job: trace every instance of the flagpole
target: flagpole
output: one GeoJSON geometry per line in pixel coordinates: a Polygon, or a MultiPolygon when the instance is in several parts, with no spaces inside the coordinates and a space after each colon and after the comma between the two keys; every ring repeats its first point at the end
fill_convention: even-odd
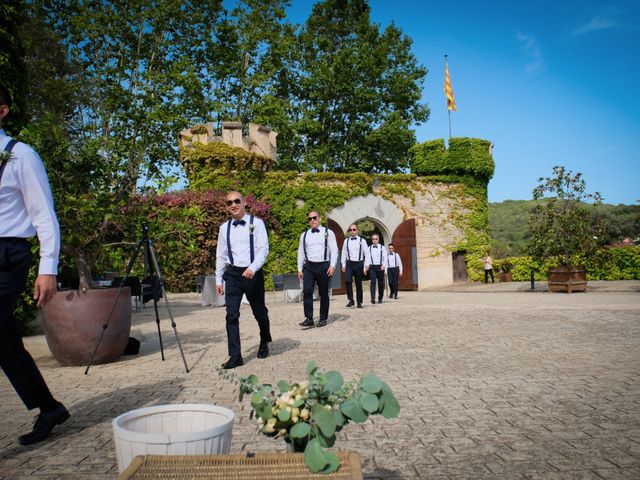
{"type": "MultiPolygon", "coordinates": [[[[449,127],[449,138],[451,138],[451,111],[448,107],[448,100],[447,102],[448,121],[449,127]]],[[[444,56],[445,70],[446,68],[448,55],[446,53],[444,56]]]]}

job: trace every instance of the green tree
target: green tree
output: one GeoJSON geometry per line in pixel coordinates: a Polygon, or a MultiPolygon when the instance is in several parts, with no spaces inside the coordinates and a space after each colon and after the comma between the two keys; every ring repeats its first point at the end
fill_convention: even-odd
{"type": "Polygon", "coordinates": [[[411,125],[426,121],[429,115],[428,107],[420,103],[422,84],[427,71],[419,65],[411,50],[411,40],[392,24],[381,32],[378,25],[371,23],[369,6],[367,0],[325,0],[314,5],[312,12],[298,36],[298,78],[292,91],[295,108],[289,115],[296,133],[294,145],[289,153],[296,162],[304,162],[309,169],[317,171],[368,172],[398,172],[408,166],[408,150],[415,142],[414,132],[410,129],[411,125]]]}
{"type": "Polygon", "coordinates": [[[10,133],[17,134],[27,121],[26,108],[26,90],[27,72],[24,59],[24,48],[20,36],[20,30],[25,24],[28,18],[26,14],[26,5],[24,0],[0,0],[0,70],[2,74],[0,78],[0,83],[8,89],[14,100],[10,115],[3,123],[3,127],[10,133]]]}
{"type": "Polygon", "coordinates": [[[534,200],[544,200],[536,205],[532,211],[529,223],[531,238],[527,248],[533,257],[541,260],[552,259],[563,265],[570,265],[573,258],[578,255],[587,256],[594,252],[598,245],[599,236],[602,229],[592,223],[593,216],[592,211],[603,199],[598,192],[591,194],[586,191],[586,185],[581,173],[574,173],[561,166],[555,166],[551,177],[543,177],[538,180],[539,184],[533,191],[534,200]],[[592,202],[590,209],[585,203],[585,201],[592,202]]]}
{"type": "Polygon", "coordinates": [[[142,1],[67,2],[58,0],[44,0],[33,7],[57,37],[74,69],[67,76],[78,95],[72,117],[65,122],[69,136],[53,169],[47,165],[62,182],[56,198],[63,237],[62,251],[74,257],[79,272],[81,287],[90,288],[92,264],[105,241],[114,239],[118,217],[144,179],[155,181],[161,188],[172,180],[165,176],[167,167],[177,163],[176,133],[203,115],[204,107],[197,94],[201,89],[198,74],[206,65],[206,52],[222,13],[221,0],[148,2],[142,1]]]}

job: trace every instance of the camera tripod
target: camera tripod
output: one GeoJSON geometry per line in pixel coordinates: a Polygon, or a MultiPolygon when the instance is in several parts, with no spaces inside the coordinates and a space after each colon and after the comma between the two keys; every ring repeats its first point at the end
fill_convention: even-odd
{"type": "MultiPolygon", "coordinates": [[[[190,373],[182,347],[171,308],[162,281],[157,260],[153,246],[148,234],[149,229],[147,224],[143,221],[142,228],[142,237],[137,243],[126,269],[125,275],[120,284],[118,294],[105,323],[103,324],[101,333],[94,350],[90,361],[85,371],[86,376],[95,359],[96,354],[100,345],[122,292],[127,283],[132,268],[140,250],[144,248],[143,254],[144,272],[143,278],[147,278],[150,274],[154,308],[160,346],[161,358],[163,362],[165,360],[158,308],[158,302],[161,297],[164,298],[181,356],[187,373],[190,373]]],[[[144,306],[144,289],[142,292],[142,303],[144,306]]]]}

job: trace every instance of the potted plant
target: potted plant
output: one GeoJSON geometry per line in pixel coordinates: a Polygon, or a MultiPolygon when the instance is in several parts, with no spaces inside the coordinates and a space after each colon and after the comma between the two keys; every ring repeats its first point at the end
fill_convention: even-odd
{"type": "Polygon", "coordinates": [[[512,282],[512,275],[511,273],[513,266],[508,259],[504,259],[501,263],[500,267],[499,280],[501,282],[512,282]]]}
{"type": "Polygon", "coordinates": [[[586,291],[586,268],[573,262],[593,253],[597,247],[601,228],[597,225],[593,211],[603,200],[598,192],[591,194],[586,191],[586,185],[581,173],[573,173],[561,166],[555,166],[552,176],[540,178],[536,187],[533,191],[533,199],[539,201],[531,213],[529,224],[530,240],[527,247],[529,254],[535,259],[541,262],[546,261],[553,265],[548,271],[548,281],[550,292],[571,292],[586,291]]]}
{"type": "Polygon", "coordinates": [[[305,462],[312,472],[330,473],[336,471],[340,466],[338,456],[326,450],[335,444],[336,434],[350,422],[363,423],[367,420],[369,415],[380,414],[386,418],[394,418],[399,414],[400,406],[388,385],[372,374],[366,375],[359,379],[345,382],[342,374],[336,371],[323,372],[311,361],[307,367],[308,380],[292,383],[285,381],[278,382],[276,387],[270,384],[261,384],[256,376],[237,377],[220,369],[221,376],[240,382],[240,401],[245,394],[251,394],[251,419],[255,416],[260,432],[271,437],[282,438],[287,444],[288,451],[304,452],[305,462]]]}

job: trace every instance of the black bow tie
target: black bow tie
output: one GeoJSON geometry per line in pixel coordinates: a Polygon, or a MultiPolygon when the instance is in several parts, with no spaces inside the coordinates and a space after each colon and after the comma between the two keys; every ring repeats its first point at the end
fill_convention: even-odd
{"type": "Polygon", "coordinates": [[[351,237],[350,240],[356,240],[356,237],[351,237]]]}
{"type": "Polygon", "coordinates": [[[319,229],[318,228],[314,228],[310,231],[312,231],[312,233],[318,233],[319,231],[319,229]]]}
{"type": "Polygon", "coordinates": [[[232,223],[232,224],[234,227],[238,225],[245,225],[246,223],[246,221],[244,220],[234,220],[232,223]]]}
{"type": "Polygon", "coordinates": [[[376,245],[371,246],[374,248],[378,248],[378,246],[376,245]]]}

